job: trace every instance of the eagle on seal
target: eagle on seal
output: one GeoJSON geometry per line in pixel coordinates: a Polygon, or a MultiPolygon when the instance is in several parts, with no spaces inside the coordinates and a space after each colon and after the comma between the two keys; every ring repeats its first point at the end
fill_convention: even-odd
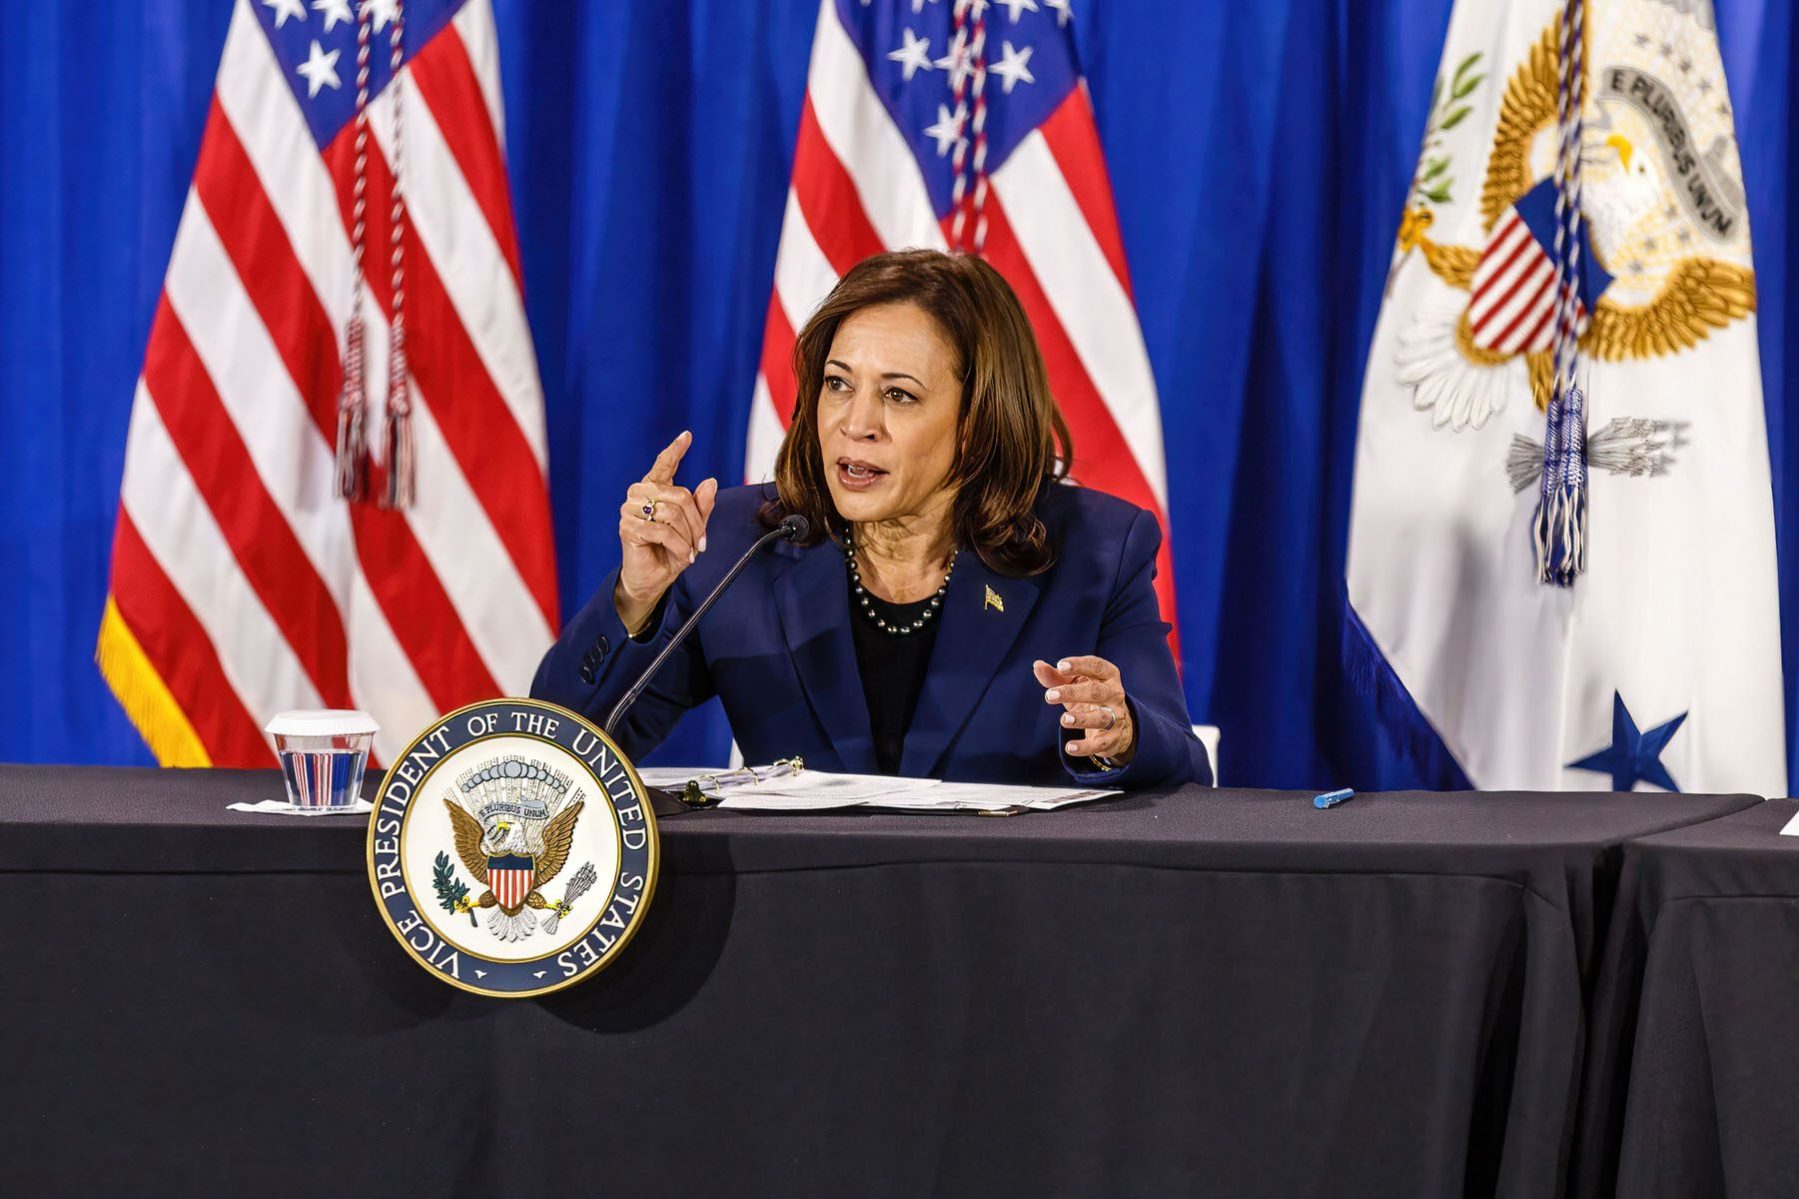
{"type": "Polygon", "coordinates": [[[488,918],[488,929],[503,940],[514,943],[532,934],[538,922],[531,909],[553,908],[537,888],[551,882],[564,867],[570,854],[575,826],[585,802],[576,800],[546,822],[523,820],[497,821],[488,830],[455,800],[446,799],[457,855],[478,884],[487,888],[475,903],[476,908],[493,909],[488,918]],[[515,901],[508,903],[496,894],[490,872],[496,878],[504,873],[515,901]]]}

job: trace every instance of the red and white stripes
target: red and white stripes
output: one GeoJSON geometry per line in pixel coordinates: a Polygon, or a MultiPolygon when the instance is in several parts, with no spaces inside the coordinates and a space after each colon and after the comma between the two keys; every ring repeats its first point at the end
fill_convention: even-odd
{"type": "Polygon", "coordinates": [[[489,868],[489,886],[502,909],[515,909],[521,907],[532,890],[534,882],[534,869],[511,866],[489,868]]]}

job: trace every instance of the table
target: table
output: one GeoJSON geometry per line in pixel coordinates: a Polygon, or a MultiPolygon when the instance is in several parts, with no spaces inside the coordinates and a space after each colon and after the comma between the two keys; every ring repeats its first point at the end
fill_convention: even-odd
{"type": "Polygon", "coordinates": [[[0,949],[11,975],[0,996],[13,1104],[0,1139],[17,1193],[229,1191],[535,1195],[583,1188],[642,1195],[1556,1194],[1574,1128],[1585,1008],[1622,841],[1742,810],[1752,797],[1385,794],[1317,812],[1308,795],[1192,789],[1010,819],[945,816],[684,814],[662,821],[664,876],[645,927],[615,966],[590,983],[534,1001],[495,1001],[454,991],[413,966],[379,921],[363,875],[363,820],[236,815],[225,803],[279,794],[274,773],[0,767],[0,949]]]}
{"type": "Polygon", "coordinates": [[[1799,840],[1776,835],[1799,808],[1794,800],[1774,800],[1715,820],[1625,842],[1619,895],[1593,1011],[1595,1064],[1587,1085],[1576,1173],[1579,1193],[1641,1196],[1792,1195],[1799,1186],[1799,959],[1799,840]]]}

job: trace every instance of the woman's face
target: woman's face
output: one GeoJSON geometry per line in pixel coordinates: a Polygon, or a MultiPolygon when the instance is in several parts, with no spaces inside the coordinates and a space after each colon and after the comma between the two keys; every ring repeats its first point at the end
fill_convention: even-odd
{"type": "Polygon", "coordinates": [[[955,374],[957,355],[934,319],[912,303],[896,303],[863,308],[840,322],[828,353],[818,403],[819,438],[827,485],[838,512],[851,522],[871,522],[920,516],[947,508],[954,495],[944,487],[955,459],[962,386],[955,374]]]}

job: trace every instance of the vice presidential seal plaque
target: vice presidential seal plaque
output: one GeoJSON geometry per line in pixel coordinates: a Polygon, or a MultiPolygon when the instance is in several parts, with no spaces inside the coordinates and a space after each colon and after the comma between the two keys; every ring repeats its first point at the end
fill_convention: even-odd
{"type": "Polygon", "coordinates": [[[385,922],[416,962],[452,986],[494,997],[527,997],[571,986],[608,966],[639,928],[654,892],[659,860],[657,828],[643,783],[615,745],[587,720],[559,706],[530,700],[504,699],[478,703],[443,716],[417,737],[389,770],[377,795],[368,835],[368,875],[385,922]]]}

